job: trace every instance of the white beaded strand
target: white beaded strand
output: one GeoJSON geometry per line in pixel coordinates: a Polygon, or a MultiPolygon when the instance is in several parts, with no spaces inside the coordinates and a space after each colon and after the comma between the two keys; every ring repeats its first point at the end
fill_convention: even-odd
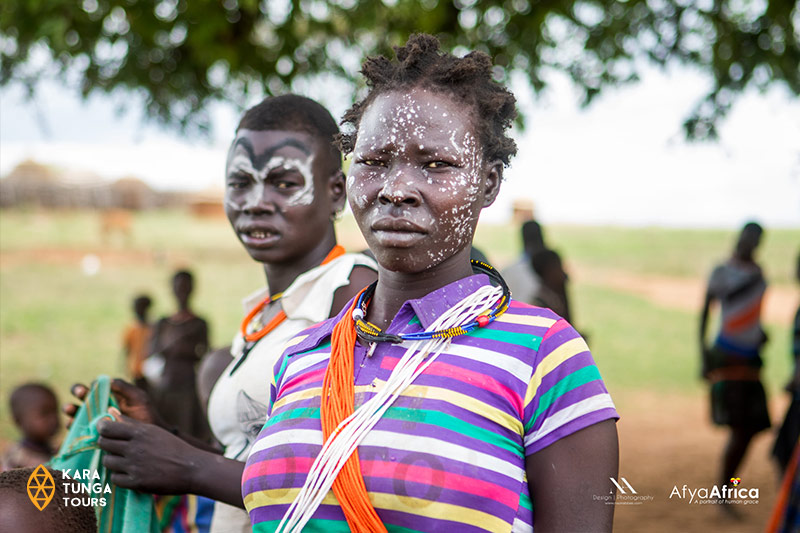
{"type": "MultiPolygon", "coordinates": [[[[450,343],[450,338],[435,338],[412,342],[380,391],[371,399],[363,404],[338,425],[326,441],[310,469],[304,485],[285,514],[276,531],[286,533],[299,533],[311,518],[331,488],[336,477],[348,459],[367,434],[377,423],[385,412],[411,383],[427,368],[450,343]]],[[[480,288],[449,309],[430,325],[427,331],[467,325],[492,307],[502,295],[502,288],[488,285],[480,288]]]]}

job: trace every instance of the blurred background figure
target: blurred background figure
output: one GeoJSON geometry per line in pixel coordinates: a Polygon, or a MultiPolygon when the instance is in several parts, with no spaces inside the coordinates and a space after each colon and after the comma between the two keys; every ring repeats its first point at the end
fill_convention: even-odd
{"type": "MultiPolygon", "coordinates": [[[[791,396],[790,403],[777,437],[773,450],[773,454],[782,472],[785,472],[794,450],[797,446],[800,438],[800,304],[794,319],[792,344],[793,374],[785,389],[791,396]]],[[[798,255],[796,269],[796,278],[800,282],[800,255],[798,255]]]]}
{"type": "Polygon", "coordinates": [[[135,320],[126,327],[123,334],[123,351],[128,375],[137,386],[147,390],[147,382],[143,374],[143,364],[148,355],[151,342],[152,326],[148,319],[148,315],[152,302],[151,298],[144,293],[134,298],[133,305],[135,320]]]}
{"type": "Polygon", "coordinates": [[[35,383],[30,383],[19,386],[13,390],[10,396],[10,408],[15,425],[19,428],[22,435],[19,441],[12,446],[4,455],[2,459],[2,470],[29,467],[35,467],[50,460],[55,452],[56,448],[53,444],[53,440],[60,430],[59,411],[57,397],[51,388],[43,384],[35,383]]]}
{"type": "MultiPolygon", "coordinates": [[[[794,373],[786,388],[792,397],[774,445],[772,453],[778,464],[783,478],[780,490],[767,531],[771,532],[789,532],[800,531],[800,344],[800,304],[794,318],[792,346],[793,364],[794,373]]],[[[796,265],[796,279],[800,282],[800,253],[796,265]]]]}
{"type": "Polygon", "coordinates": [[[568,276],[563,267],[559,254],[553,250],[545,249],[535,252],[531,258],[530,265],[539,279],[539,286],[533,298],[533,304],[542,307],[548,308],[569,322],[570,318],[567,289],[568,276]]]}
{"type": "Polygon", "coordinates": [[[534,271],[531,264],[531,259],[536,252],[546,249],[542,229],[539,223],[534,220],[528,220],[522,224],[521,229],[523,252],[519,259],[501,272],[512,293],[514,299],[530,304],[535,305],[535,298],[539,290],[540,282],[539,276],[534,271]]]}
{"type": "Polygon", "coordinates": [[[164,358],[163,374],[151,394],[157,411],[163,419],[165,424],[202,440],[208,440],[210,432],[198,398],[196,382],[196,365],[206,353],[208,349],[208,329],[206,321],[195,314],[190,308],[189,302],[193,289],[193,275],[188,271],[182,270],[175,273],[172,280],[172,288],[179,310],[169,317],[163,317],[156,323],[153,331],[151,352],[159,354],[164,358]]]}
{"type": "MultiPolygon", "coordinates": [[[[760,266],[755,262],[754,254],[761,241],[763,230],[761,226],[750,221],[742,228],[731,257],[714,269],[710,277],[700,318],[700,346],[702,357],[702,376],[711,383],[711,407],[713,423],[730,427],[730,437],[723,452],[720,485],[727,483],[737,472],[753,437],[759,432],[770,427],[766,396],[760,377],[760,370],[763,364],[760,354],[767,339],[761,323],[761,307],[767,285],[760,266]],[[710,349],[706,343],[706,332],[710,307],[717,302],[720,308],[720,329],[710,349]]],[[[722,510],[733,511],[726,504],[722,510]]]]}

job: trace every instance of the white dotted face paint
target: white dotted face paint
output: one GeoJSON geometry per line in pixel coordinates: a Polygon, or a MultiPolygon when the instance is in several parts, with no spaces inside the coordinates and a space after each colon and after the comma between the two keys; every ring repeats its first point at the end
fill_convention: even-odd
{"type": "Polygon", "coordinates": [[[417,88],[407,92],[395,92],[379,95],[366,110],[361,119],[347,186],[352,209],[369,245],[381,264],[391,263],[397,268],[419,271],[436,265],[470,244],[484,200],[484,186],[487,175],[480,146],[472,126],[471,109],[447,94],[417,88]]]}

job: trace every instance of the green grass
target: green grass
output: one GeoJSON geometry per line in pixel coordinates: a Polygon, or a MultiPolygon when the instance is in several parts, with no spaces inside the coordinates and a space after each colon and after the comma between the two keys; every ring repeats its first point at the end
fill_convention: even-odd
{"type": "MultiPolygon", "coordinates": [[[[120,342],[123,328],[131,318],[130,302],[138,292],[148,292],[154,298],[153,319],[174,309],[168,281],[175,268],[192,268],[197,279],[193,307],[210,322],[212,345],[227,345],[242,317],[240,298],[263,285],[263,271],[241,248],[224,219],[198,219],[180,211],[153,211],[136,214],[129,243],[118,234],[105,244],[100,238],[98,213],[0,210],[0,441],[17,437],[7,409],[9,390],[23,381],[40,380],[51,383],[62,401],[68,400],[68,388],[73,382],[89,380],[101,373],[119,375],[123,369],[120,342]],[[84,276],[79,263],[86,254],[96,254],[104,259],[97,275],[84,276]]],[[[645,389],[681,392],[703,387],[697,377],[696,314],[663,308],[639,296],[578,281],[572,288],[578,328],[585,331],[610,391],[645,389]]],[[[734,232],[646,229],[547,227],[547,239],[572,264],[643,274],[704,278],[713,263],[727,255],[734,232]]],[[[792,283],[792,269],[800,240],[800,231],[768,231],[761,256],[771,282],[792,283]]],[[[507,264],[519,254],[518,230],[509,226],[481,226],[475,242],[497,265],[507,264]]],[[[771,341],[766,352],[768,386],[774,393],[788,375],[788,326],[770,326],[771,341]]],[[[351,216],[340,221],[340,240],[353,249],[360,249],[362,241],[351,216]]]]}

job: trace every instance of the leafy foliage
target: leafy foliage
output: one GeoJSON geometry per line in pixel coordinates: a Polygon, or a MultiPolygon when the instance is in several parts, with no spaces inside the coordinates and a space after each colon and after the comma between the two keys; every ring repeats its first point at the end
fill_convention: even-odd
{"type": "Polygon", "coordinates": [[[191,0],[5,0],[0,8],[0,85],[19,80],[33,90],[45,67],[35,65],[33,50],[45,46],[65,77],[74,74],[84,97],[94,90],[130,89],[145,95],[148,115],[185,129],[207,128],[206,106],[210,100],[225,99],[243,106],[249,93],[279,93],[327,73],[354,81],[363,55],[389,52],[390,46],[403,43],[411,32],[435,33],[452,50],[480,49],[490,54],[498,65],[495,77],[503,81],[513,71],[524,72],[536,92],[544,87],[548,68],[566,72],[580,89],[586,105],[606,87],[634,80],[646,60],[662,65],[674,59],[710,73],[714,84],[684,122],[688,137],[715,137],[717,124],[743,89],[751,84],[761,89],[782,82],[794,95],[800,94],[800,8],[791,0],[448,0],[191,0]]]}

